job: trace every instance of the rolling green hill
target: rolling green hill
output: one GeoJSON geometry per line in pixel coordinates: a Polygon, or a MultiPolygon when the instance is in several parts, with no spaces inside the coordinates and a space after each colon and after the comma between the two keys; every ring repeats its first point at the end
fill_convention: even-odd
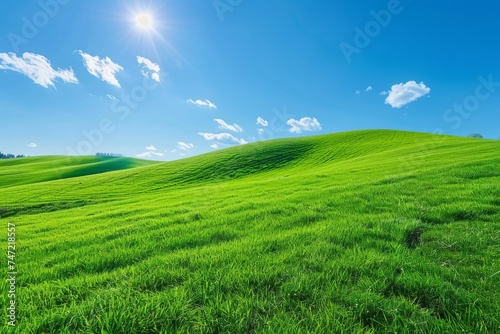
{"type": "Polygon", "coordinates": [[[88,156],[82,157],[50,156],[43,157],[32,157],[12,159],[0,160],[0,187],[5,187],[23,184],[31,184],[39,182],[83,176],[150,165],[155,163],[151,161],[129,158],[113,158],[88,156]]]}
{"type": "MultiPolygon", "coordinates": [[[[16,225],[17,333],[422,333],[492,333],[500,331],[500,263],[500,142],[398,131],[372,130],[255,143],[176,161],[92,175],[68,173],[75,177],[53,180],[32,176],[46,173],[34,163],[22,170],[26,175],[26,184],[7,175],[10,166],[0,165],[0,179],[7,178],[1,189],[0,218],[6,231],[8,221],[16,225]]],[[[4,310],[10,299],[2,292],[0,300],[4,310]]],[[[8,282],[2,281],[1,291],[8,291],[8,282]]],[[[59,164],[48,162],[55,170],[59,164]]]]}

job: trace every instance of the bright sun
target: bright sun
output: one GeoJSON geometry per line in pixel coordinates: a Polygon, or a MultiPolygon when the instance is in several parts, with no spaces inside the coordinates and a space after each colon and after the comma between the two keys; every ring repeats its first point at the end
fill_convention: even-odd
{"type": "Polygon", "coordinates": [[[142,29],[151,29],[153,26],[153,19],[151,15],[147,13],[141,13],[137,15],[136,14],[135,20],[137,25],[142,29]]]}

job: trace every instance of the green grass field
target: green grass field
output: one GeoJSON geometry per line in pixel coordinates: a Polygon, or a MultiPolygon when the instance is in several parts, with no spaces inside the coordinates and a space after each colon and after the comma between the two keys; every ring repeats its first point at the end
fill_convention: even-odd
{"type": "Polygon", "coordinates": [[[0,160],[0,188],[5,187],[9,187],[22,184],[31,184],[41,182],[95,174],[144,166],[154,164],[154,162],[144,160],[128,158],[84,157],[73,157],[53,156],[51,157],[31,157],[20,159],[12,159],[0,160]]]}
{"type": "Polygon", "coordinates": [[[112,164],[91,158],[65,159],[54,157],[21,159],[0,162],[0,209],[4,240],[4,272],[7,273],[7,222],[16,225],[16,328],[7,326],[8,282],[2,279],[0,301],[4,316],[3,332],[21,333],[500,333],[500,142],[397,131],[375,130],[263,142],[236,147],[177,161],[156,164],[134,161],[112,164]]]}

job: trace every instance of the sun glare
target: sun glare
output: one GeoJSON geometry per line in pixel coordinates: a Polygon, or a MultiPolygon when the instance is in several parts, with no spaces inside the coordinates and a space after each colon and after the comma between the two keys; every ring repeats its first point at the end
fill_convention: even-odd
{"type": "Polygon", "coordinates": [[[135,20],[137,25],[142,29],[152,29],[153,27],[153,19],[151,15],[147,13],[141,13],[137,15],[136,14],[135,20]]]}
{"type": "Polygon", "coordinates": [[[124,25],[128,27],[126,34],[124,37],[127,41],[133,43],[137,46],[148,48],[152,52],[158,55],[157,48],[158,45],[163,44],[168,47],[171,47],[168,41],[165,39],[164,34],[168,33],[169,26],[167,21],[168,17],[160,8],[151,6],[135,6],[125,5],[125,11],[121,19],[124,25]]]}

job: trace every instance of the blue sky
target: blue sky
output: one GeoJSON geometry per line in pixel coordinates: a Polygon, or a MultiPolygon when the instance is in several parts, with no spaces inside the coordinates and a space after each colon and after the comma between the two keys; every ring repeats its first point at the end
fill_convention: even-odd
{"type": "Polygon", "coordinates": [[[255,141],[363,129],[380,128],[442,133],[463,136],[476,132],[493,139],[500,138],[500,48],[497,43],[500,32],[500,3],[492,0],[479,3],[450,1],[402,0],[354,2],[345,0],[287,1],[214,0],[153,1],[41,0],[4,3],[0,16],[0,151],[13,154],[44,155],[93,154],[97,152],[111,152],[133,157],[170,160],[255,141]]]}

